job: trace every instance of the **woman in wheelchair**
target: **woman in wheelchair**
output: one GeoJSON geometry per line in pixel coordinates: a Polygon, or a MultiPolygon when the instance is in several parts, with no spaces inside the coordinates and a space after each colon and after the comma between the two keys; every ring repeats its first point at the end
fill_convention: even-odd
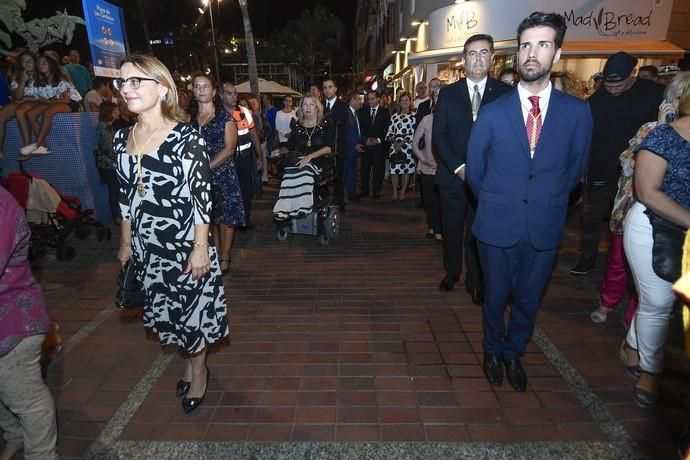
{"type": "Polygon", "coordinates": [[[271,156],[275,158],[283,156],[282,162],[285,167],[295,166],[302,168],[309,164],[311,164],[321,170],[325,170],[329,164],[323,157],[331,153],[335,138],[335,129],[332,122],[324,117],[323,104],[311,93],[306,93],[302,99],[300,108],[297,112],[297,121],[290,134],[286,147],[274,150],[271,156]],[[296,152],[287,156],[288,152],[296,152]]]}
{"type": "MultiPolygon", "coordinates": [[[[306,93],[302,99],[300,108],[297,114],[298,119],[289,136],[287,146],[273,151],[271,157],[278,160],[284,172],[278,199],[273,211],[274,218],[277,222],[305,216],[322,203],[322,199],[314,199],[314,185],[320,185],[333,176],[334,164],[334,158],[330,156],[335,139],[335,128],[332,122],[324,117],[322,103],[311,93],[306,93]]],[[[316,195],[324,195],[320,192],[316,195]]]]}

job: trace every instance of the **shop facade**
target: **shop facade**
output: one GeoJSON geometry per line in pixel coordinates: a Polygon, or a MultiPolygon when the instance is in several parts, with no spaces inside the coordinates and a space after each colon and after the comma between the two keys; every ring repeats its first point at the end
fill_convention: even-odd
{"type": "Polygon", "coordinates": [[[441,2],[425,2],[425,11],[421,0],[398,0],[400,45],[384,75],[392,86],[412,90],[415,83],[437,77],[446,83],[452,83],[463,76],[462,45],[467,38],[480,32],[494,36],[496,56],[491,75],[497,75],[504,67],[516,67],[515,56],[517,48],[516,30],[520,21],[534,11],[556,11],[565,17],[568,28],[560,62],[554,66],[554,70],[568,70],[584,81],[588,81],[591,75],[602,69],[607,57],[618,51],[626,51],[637,57],[640,65],[662,65],[676,62],[684,56],[686,50],[666,40],[673,10],[673,0],[470,0],[457,3],[441,2]]]}

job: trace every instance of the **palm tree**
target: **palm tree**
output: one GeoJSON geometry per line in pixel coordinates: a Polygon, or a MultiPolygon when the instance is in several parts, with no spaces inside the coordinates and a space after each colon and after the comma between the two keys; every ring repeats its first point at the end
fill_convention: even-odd
{"type": "Polygon", "coordinates": [[[247,0],[239,0],[240,9],[242,14],[245,32],[245,39],[247,55],[249,79],[251,92],[254,96],[259,97],[258,71],[257,67],[255,46],[249,13],[247,4],[247,0]]]}

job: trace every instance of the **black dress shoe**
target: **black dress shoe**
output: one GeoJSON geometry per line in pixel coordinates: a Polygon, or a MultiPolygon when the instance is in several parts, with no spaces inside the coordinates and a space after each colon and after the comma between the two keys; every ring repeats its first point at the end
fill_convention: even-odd
{"type": "Polygon", "coordinates": [[[501,386],[503,382],[503,366],[498,354],[490,354],[484,353],[483,364],[483,370],[487,378],[492,385],[497,386],[501,386]]]}
{"type": "Polygon", "coordinates": [[[349,197],[348,196],[348,200],[352,202],[359,203],[360,201],[360,196],[354,195],[349,197]]]}
{"type": "Polygon", "coordinates": [[[472,302],[477,306],[483,306],[484,300],[483,291],[477,288],[473,288],[467,287],[465,289],[467,293],[471,296],[472,302]]]}
{"type": "Polygon", "coordinates": [[[434,239],[435,237],[435,233],[433,232],[427,232],[426,234],[426,238],[429,239],[434,239]]]}
{"type": "Polygon", "coordinates": [[[527,385],[527,378],[524,370],[519,359],[507,359],[504,361],[506,370],[507,377],[509,382],[514,389],[519,392],[525,392],[527,385]]]}
{"type": "Polygon", "coordinates": [[[440,284],[439,285],[439,289],[443,292],[447,292],[453,290],[454,286],[454,284],[458,282],[459,280],[459,276],[454,276],[446,275],[442,280],[440,284]]]}
{"type": "Polygon", "coordinates": [[[182,400],[182,407],[185,414],[189,414],[198,408],[203,402],[205,398],[208,387],[208,384],[210,376],[210,371],[207,367],[206,385],[205,386],[204,392],[202,396],[198,398],[190,398],[184,397],[182,400]]]}
{"type": "Polygon", "coordinates": [[[369,197],[369,193],[368,192],[366,193],[362,192],[364,193],[360,193],[358,197],[359,199],[363,198],[367,198],[369,197]]]}
{"type": "Polygon", "coordinates": [[[181,379],[177,382],[176,389],[176,393],[177,397],[181,397],[185,396],[188,392],[190,387],[191,387],[191,382],[188,382],[182,379],[181,379]]]}

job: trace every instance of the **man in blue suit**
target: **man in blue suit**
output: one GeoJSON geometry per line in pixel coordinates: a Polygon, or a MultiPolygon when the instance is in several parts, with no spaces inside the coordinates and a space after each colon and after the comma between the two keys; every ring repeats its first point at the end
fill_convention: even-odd
{"type": "Polygon", "coordinates": [[[483,315],[484,339],[484,372],[492,385],[502,385],[504,364],[508,381],[518,391],[526,391],[527,379],[520,360],[534,329],[540,297],[550,276],[565,223],[569,195],[586,169],[592,133],[592,119],[586,102],[553,89],[550,80],[551,66],[559,60],[566,29],[565,19],[559,14],[534,12],[518,26],[518,68],[521,78],[518,89],[501,97],[481,110],[470,135],[466,176],[471,187],[478,200],[478,207],[472,230],[478,241],[478,249],[485,280],[485,299],[483,315]],[[504,320],[504,311],[509,297],[512,301],[508,326],[504,320]]]}
{"type": "Polygon", "coordinates": [[[364,151],[365,138],[363,136],[359,119],[359,113],[362,103],[359,93],[350,90],[345,101],[349,106],[346,128],[346,149],[347,155],[344,165],[344,183],[347,193],[349,201],[359,202],[359,198],[356,192],[356,178],[357,160],[364,151]]]}

